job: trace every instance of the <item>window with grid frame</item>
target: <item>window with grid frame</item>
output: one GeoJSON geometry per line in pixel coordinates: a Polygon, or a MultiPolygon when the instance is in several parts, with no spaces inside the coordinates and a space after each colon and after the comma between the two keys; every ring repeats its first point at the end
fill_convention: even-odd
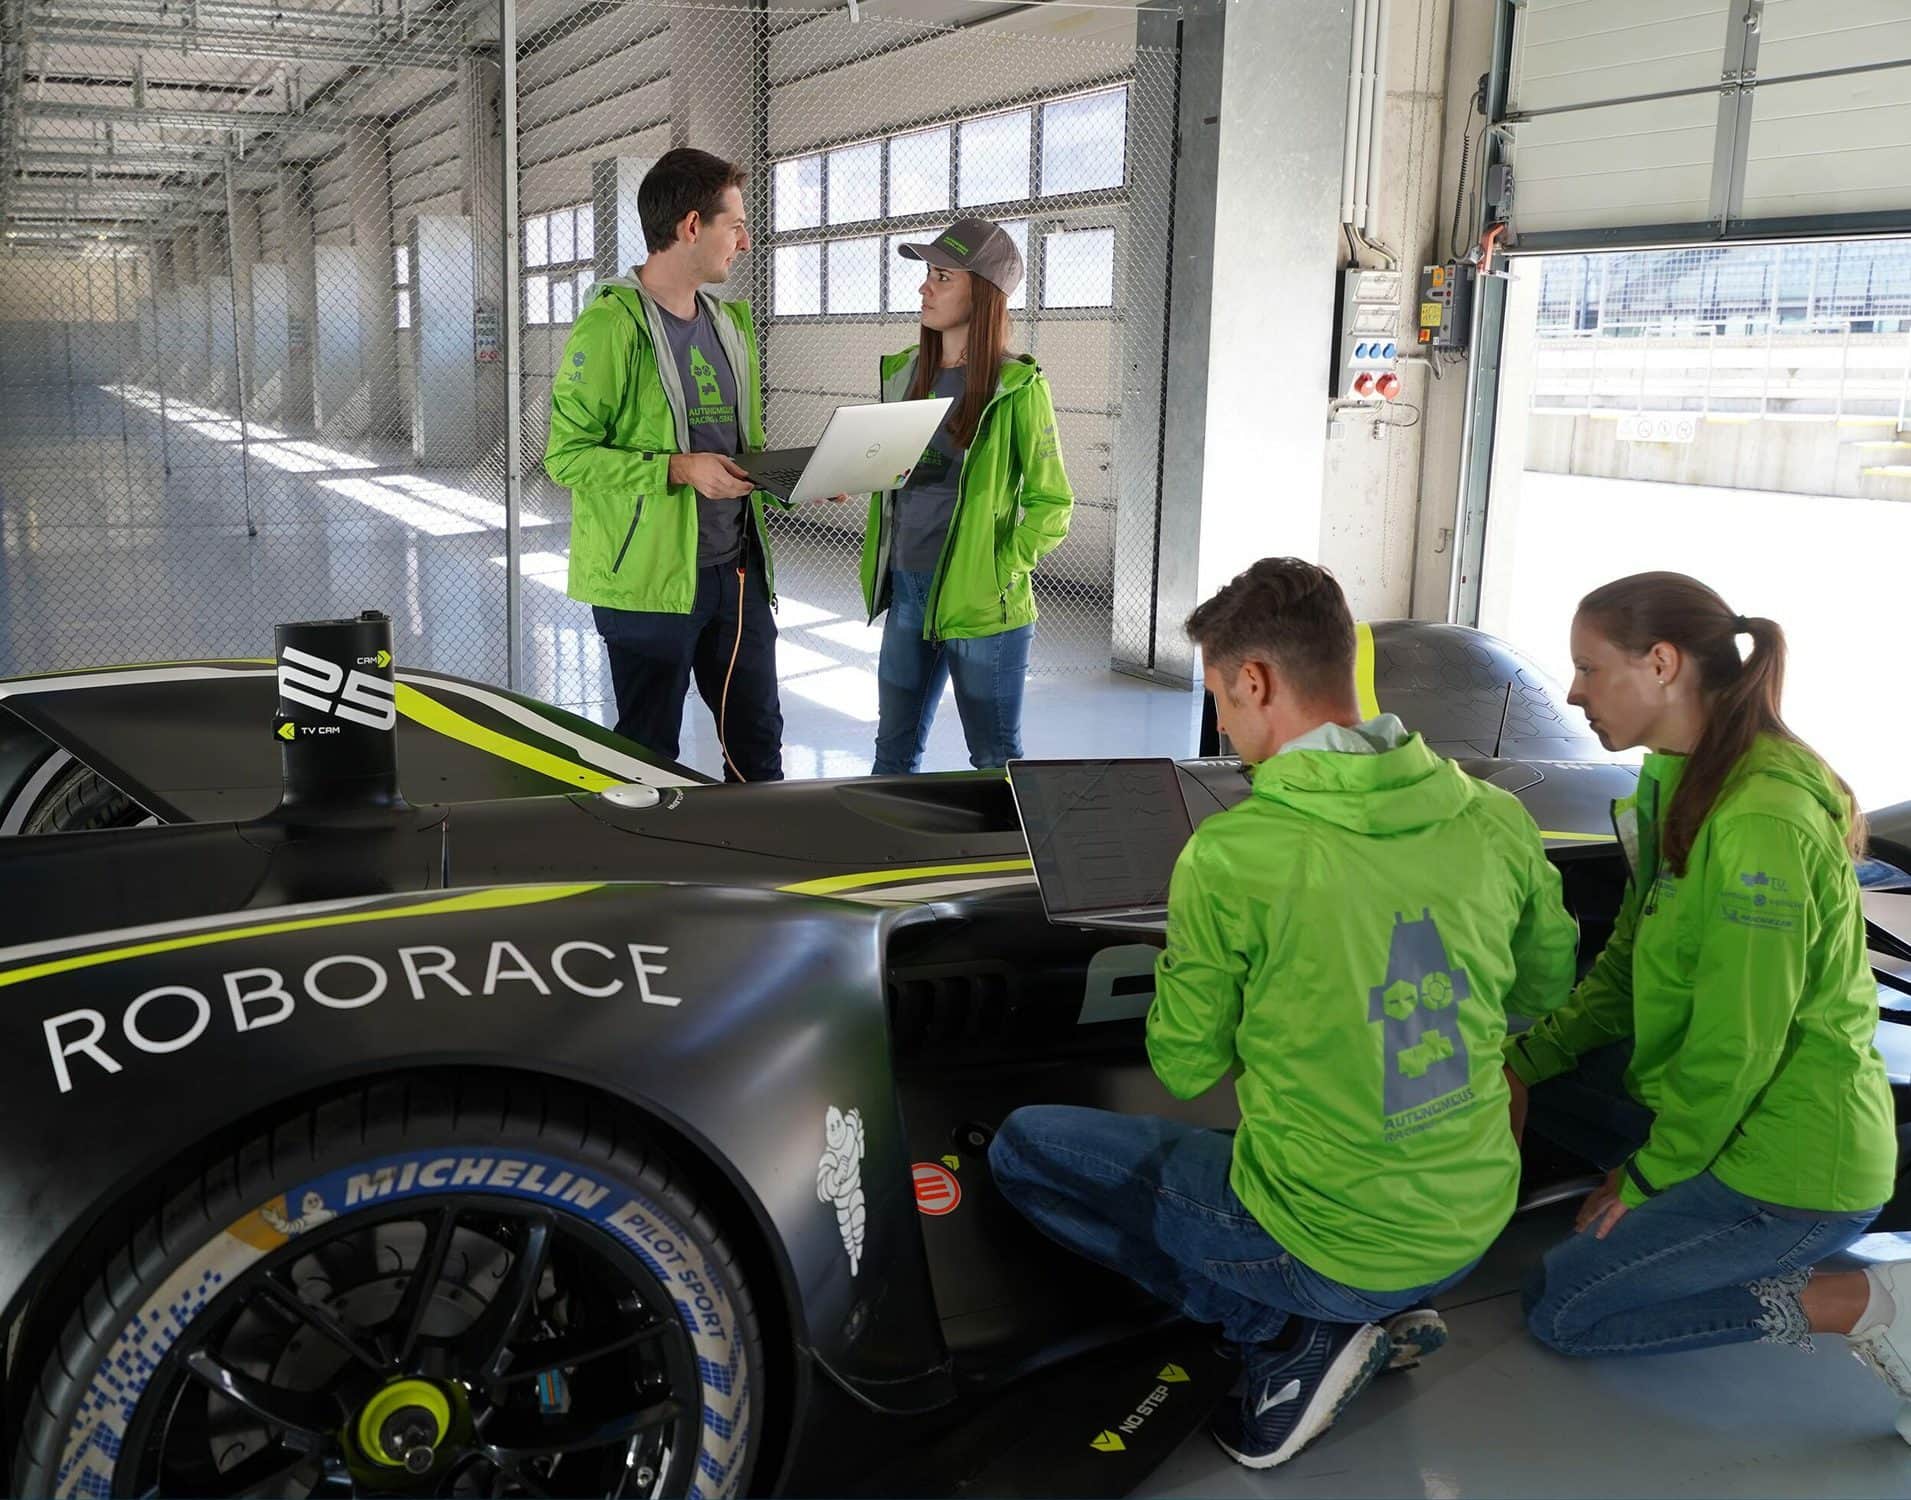
{"type": "Polygon", "coordinates": [[[1040,285],[1040,307],[1047,309],[1109,308],[1114,305],[1116,235],[1102,226],[1078,230],[1066,215],[1089,195],[1101,203],[1126,187],[1126,83],[929,125],[895,130],[880,137],[788,157],[772,165],[772,315],[778,318],[903,317],[916,313],[921,267],[899,259],[896,248],[965,213],[992,219],[1011,233],[1024,253],[1025,280],[1009,304],[1018,311],[1028,305],[1030,284],[1040,285]]]}
{"type": "Polygon", "coordinates": [[[586,302],[596,277],[592,265],[594,252],[594,207],[586,202],[527,217],[522,221],[523,315],[526,326],[569,325],[586,302]]]}

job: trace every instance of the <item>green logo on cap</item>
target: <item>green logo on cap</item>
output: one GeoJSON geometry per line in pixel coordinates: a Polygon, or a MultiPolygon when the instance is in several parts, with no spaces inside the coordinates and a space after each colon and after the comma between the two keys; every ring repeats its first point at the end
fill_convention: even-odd
{"type": "Polygon", "coordinates": [[[946,234],[941,239],[942,243],[952,248],[958,253],[966,256],[971,253],[969,247],[958,240],[951,234],[946,234]]]}

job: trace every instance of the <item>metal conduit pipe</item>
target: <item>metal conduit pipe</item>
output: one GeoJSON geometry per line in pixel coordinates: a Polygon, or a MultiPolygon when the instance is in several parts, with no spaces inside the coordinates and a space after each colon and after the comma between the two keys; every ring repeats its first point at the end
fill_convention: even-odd
{"type": "Polygon", "coordinates": [[[1382,192],[1381,172],[1386,132],[1386,99],[1391,0],[1370,0],[1375,46],[1371,55],[1373,78],[1367,136],[1368,159],[1365,174],[1365,192],[1356,207],[1356,227],[1364,232],[1371,222],[1378,224],[1378,206],[1382,192]]]}
{"type": "Polygon", "coordinates": [[[1354,0],[1352,35],[1352,51],[1348,73],[1347,99],[1343,143],[1343,158],[1341,184],[1341,224],[1352,224],[1355,215],[1354,168],[1360,110],[1360,95],[1365,33],[1365,17],[1369,0],[1354,0]]]}
{"type": "Polygon", "coordinates": [[[1355,214],[1360,215],[1368,193],[1367,171],[1370,164],[1370,145],[1373,126],[1374,58],[1379,0],[1369,0],[1364,18],[1360,81],[1360,99],[1354,167],[1354,194],[1355,214]]]}

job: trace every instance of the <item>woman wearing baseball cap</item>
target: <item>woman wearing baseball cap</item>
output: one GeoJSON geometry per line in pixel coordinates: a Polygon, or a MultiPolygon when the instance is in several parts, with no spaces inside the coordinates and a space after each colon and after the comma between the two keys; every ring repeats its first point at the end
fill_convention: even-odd
{"type": "Polygon", "coordinates": [[[899,254],[925,263],[919,343],[879,362],[884,401],[948,396],[954,404],[903,487],[871,496],[862,560],[862,583],[870,619],[887,610],[879,670],[879,712],[874,773],[916,772],[945,682],[951,679],[973,767],[998,767],[1020,754],[1023,691],[1036,612],[1030,582],[1034,567],[1067,533],[1074,498],[1060,457],[1050,388],[1031,357],[1007,355],[1008,299],[1024,277],[1021,254],[1007,232],[986,220],[963,219],[928,243],[902,245],[899,254]]]}

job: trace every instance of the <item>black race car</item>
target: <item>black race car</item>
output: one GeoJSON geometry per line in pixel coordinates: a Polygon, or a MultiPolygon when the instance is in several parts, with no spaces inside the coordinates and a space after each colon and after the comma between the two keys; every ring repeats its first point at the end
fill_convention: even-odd
{"type": "MultiPolygon", "coordinates": [[[[1073,1101],[1231,1124],[1227,1092],[1179,1105],[1153,1081],[1140,1043],[1156,948],[1149,936],[1046,921],[1007,781],[992,773],[718,787],[577,717],[495,687],[393,667],[383,617],[282,627],[276,659],[118,668],[0,682],[0,834],[0,877],[0,1293],[11,1492],[22,1495],[543,1494],[635,1496],[1013,1486],[968,1444],[934,1438],[951,1415],[1032,1406],[1042,1370],[1162,1325],[1162,1314],[1124,1283],[1055,1251],[993,1195],[984,1155],[995,1124],[1025,1101],[1073,1101]]],[[[1396,622],[1361,628],[1362,696],[1528,804],[1547,836],[1591,955],[1607,931],[1626,878],[1607,815],[1633,774],[1601,753],[1540,674],[1497,640],[1454,627],[1396,622]]],[[[1047,1416],[1045,1442],[1076,1464],[1151,1463],[1221,1370],[1188,1354],[1150,1352],[1101,1408],[1047,1416]]],[[[1196,759],[1178,771],[1196,821],[1248,793],[1238,762],[1196,759]]],[[[1882,985],[1911,992],[1911,952],[1883,921],[1873,936],[1882,985]]],[[[1911,807],[1878,818],[1881,854],[1911,868],[1911,807]]],[[[1079,1481],[1106,1494],[1127,1488],[1136,1472],[1104,1468],[1079,1481]]]]}

